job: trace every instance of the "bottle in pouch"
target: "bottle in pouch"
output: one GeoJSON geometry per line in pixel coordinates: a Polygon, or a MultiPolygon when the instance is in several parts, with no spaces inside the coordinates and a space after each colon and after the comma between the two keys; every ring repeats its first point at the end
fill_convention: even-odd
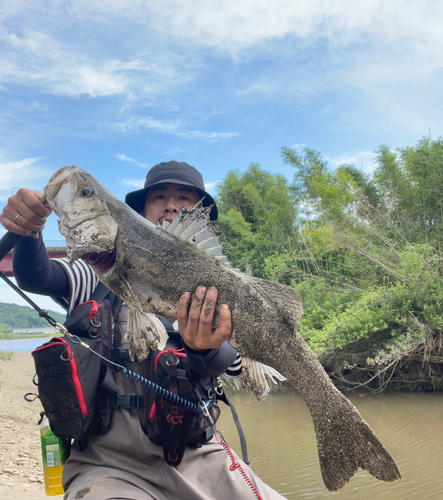
{"type": "Polygon", "coordinates": [[[50,428],[48,419],[45,415],[40,425],[40,433],[42,453],[45,490],[46,495],[52,496],[55,495],[62,495],[64,492],[62,485],[62,474],[65,462],[67,458],[67,449],[66,440],[60,438],[54,435],[50,428]]]}

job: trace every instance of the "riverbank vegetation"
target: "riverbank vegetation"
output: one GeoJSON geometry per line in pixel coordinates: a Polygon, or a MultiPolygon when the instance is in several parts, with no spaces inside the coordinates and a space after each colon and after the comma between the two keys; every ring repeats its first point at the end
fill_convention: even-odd
{"type": "MultiPolygon", "coordinates": [[[[25,329],[46,328],[51,332],[53,329],[44,318],[40,317],[37,311],[27,306],[21,306],[14,304],[0,302],[0,339],[18,339],[30,337],[46,337],[49,335],[44,333],[33,334],[19,333],[13,333],[13,329],[25,329]]],[[[65,316],[64,315],[54,311],[48,311],[51,317],[55,319],[59,323],[63,324],[65,320],[65,316]]]]}
{"type": "Polygon", "coordinates": [[[343,389],[365,387],[372,391],[381,391],[387,388],[411,390],[443,390],[443,139],[424,137],[417,145],[394,150],[383,144],[377,151],[376,166],[371,175],[348,163],[333,170],[317,151],[307,148],[301,153],[285,146],[281,150],[283,161],[295,169],[293,180],[265,172],[255,163],[245,172],[231,171],[218,186],[219,224],[225,238],[225,250],[232,264],[253,275],[292,286],[301,294],[305,312],[298,331],[307,341],[333,379],[343,389]]]}

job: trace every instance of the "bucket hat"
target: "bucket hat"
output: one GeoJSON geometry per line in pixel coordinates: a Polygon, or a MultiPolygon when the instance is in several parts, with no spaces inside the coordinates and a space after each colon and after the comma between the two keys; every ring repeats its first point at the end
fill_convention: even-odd
{"type": "Polygon", "coordinates": [[[150,169],[147,174],[143,189],[138,190],[128,193],[125,198],[125,202],[132,208],[139,213],[143,212],[146,198],[149,188],[161,183],[173,183],[195,187],[200,198],[204,198],[203,202],[203,206],[212,206],[210,217],[211,221],[216,221],[218,217],[218,211],[213,197],[205,191],[203,178],[200,172],[192,166],[184,162],[170,161],[157,164],[150,169]]]}

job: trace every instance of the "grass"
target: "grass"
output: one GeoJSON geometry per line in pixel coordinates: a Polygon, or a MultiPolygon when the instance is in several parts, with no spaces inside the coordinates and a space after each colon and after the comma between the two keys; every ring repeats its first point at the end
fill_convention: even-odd
{"type": "Polygon", "coordinates": [[[13,354],[13,351],[11,350],[6,350],[0,349],[0,360],[7,361],[11,359],[13,354]]]}

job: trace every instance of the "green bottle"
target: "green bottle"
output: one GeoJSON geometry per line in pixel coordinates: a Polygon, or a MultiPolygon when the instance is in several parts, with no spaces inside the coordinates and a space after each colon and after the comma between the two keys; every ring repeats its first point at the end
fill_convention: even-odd
{"type": "Polygon", "coordinates": [[[46,495],[50,496],[57,495],[62,495],[64,492],[62,485],[62,474],[65,462],[68,456],[67,444],[66,440],[58,437],[54,435],[50,428],[48,419],[45,415],[40,424],[40,433],[42,453],[45,490],[46,495]]]}

